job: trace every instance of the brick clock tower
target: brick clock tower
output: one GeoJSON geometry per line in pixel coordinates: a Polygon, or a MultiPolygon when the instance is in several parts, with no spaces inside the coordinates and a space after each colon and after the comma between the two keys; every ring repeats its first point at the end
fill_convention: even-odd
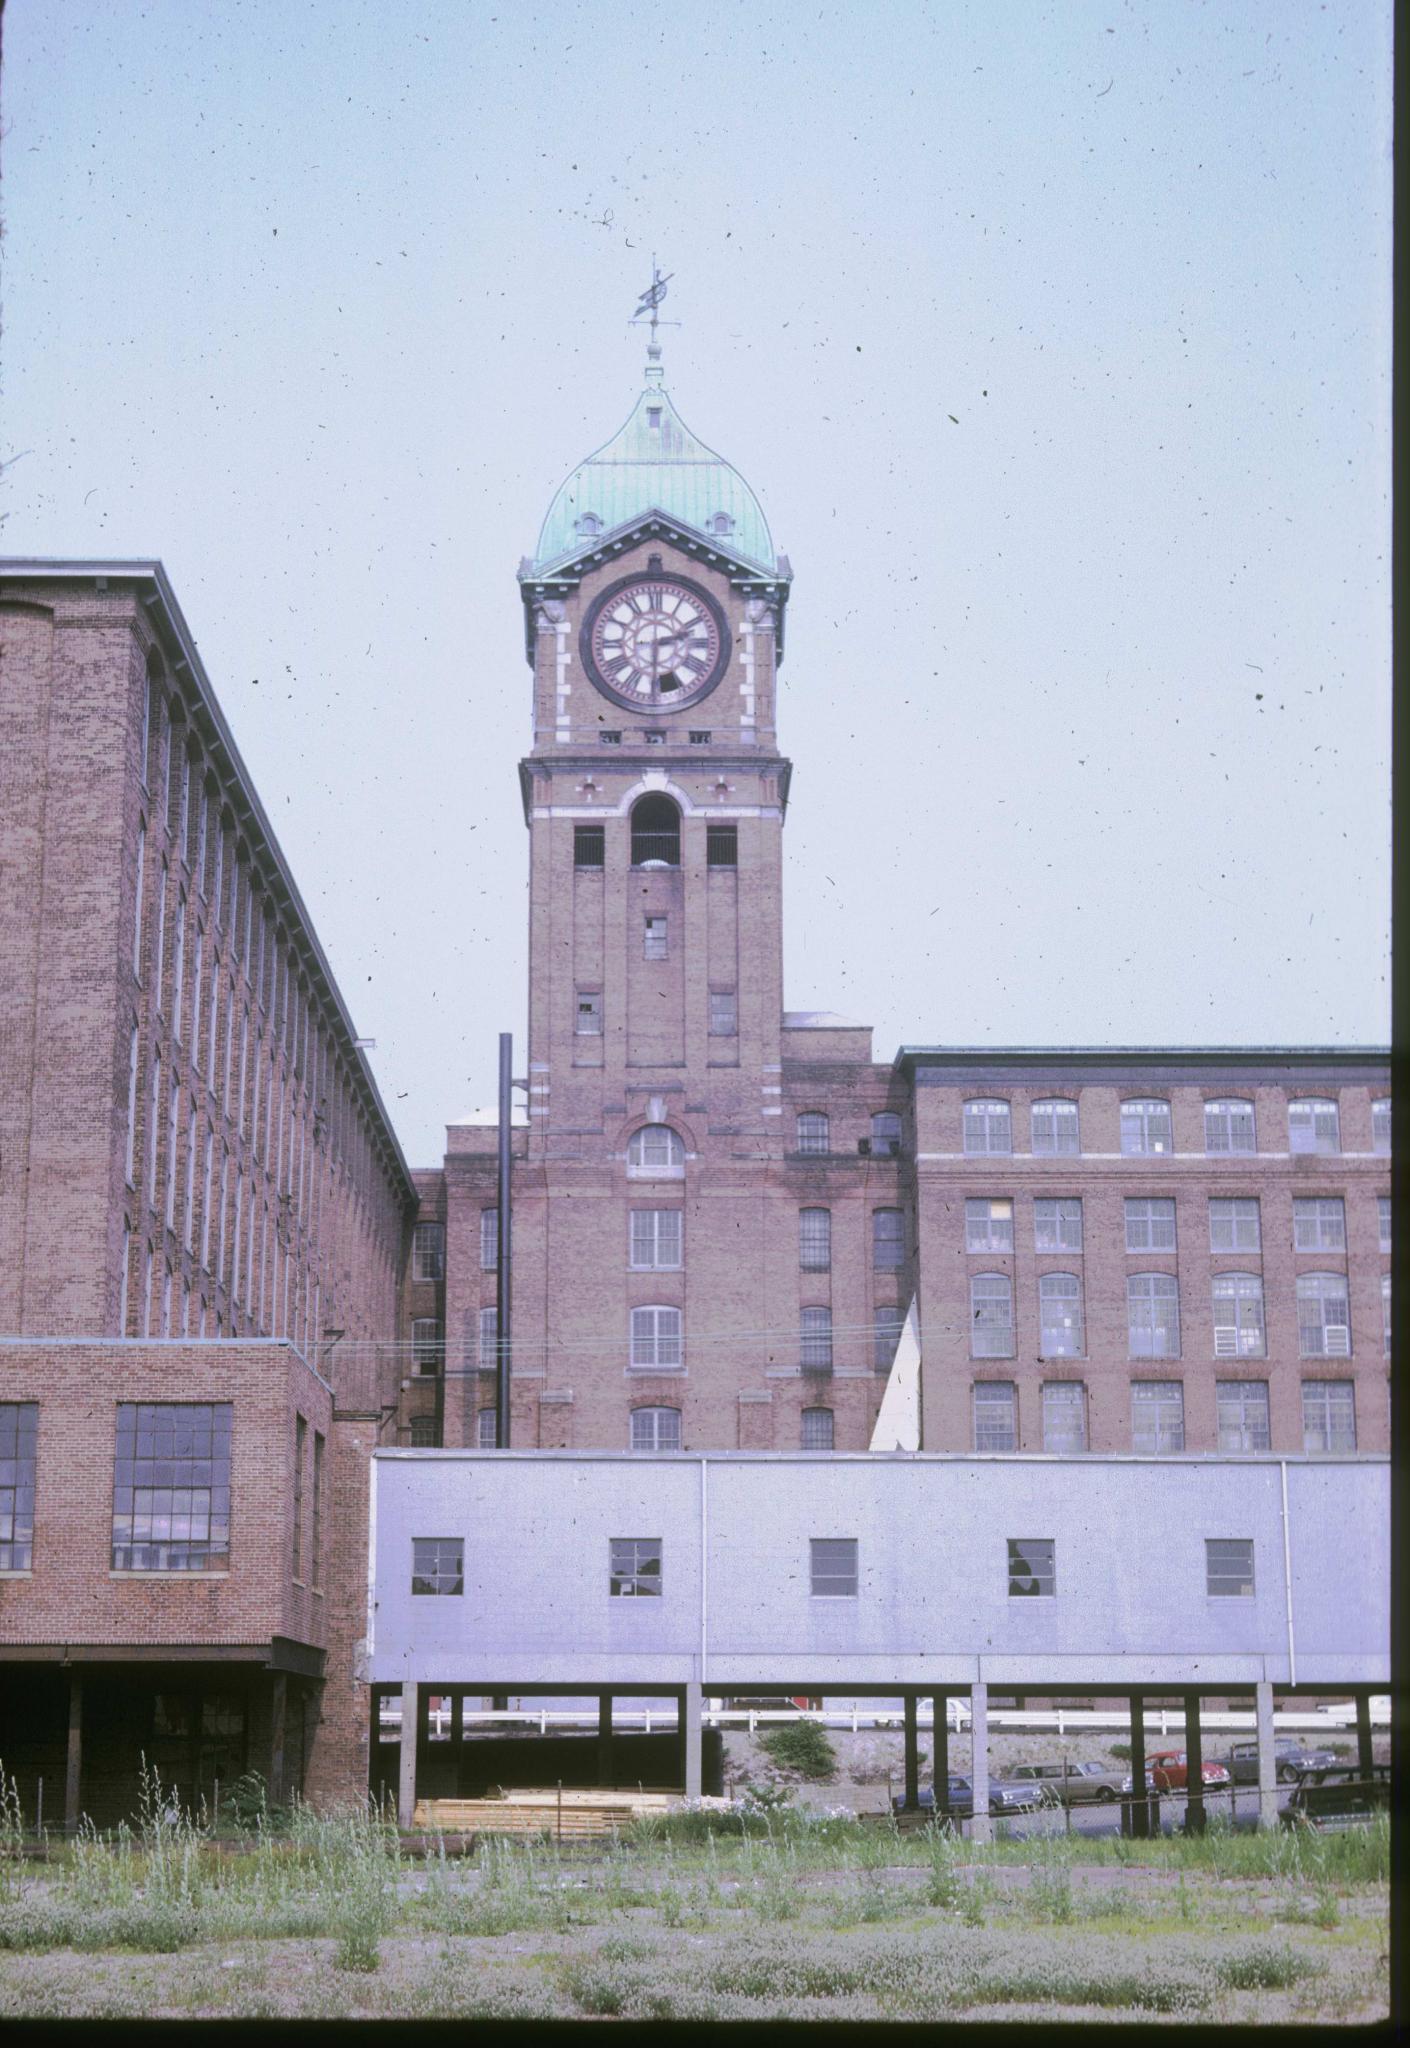
{"type": "MultiPolygon", "coordinates": [[[[552,501],[534,554],[519,569],[533,686],[532,749],[519,766],[530,851],[529,995],[527,1130],[516,1133],[513,1179],[512,1446],[695,1449],[797,1443],[807,1428],[846,1448],[865,1445],[878,1396],[864,1193],[893,1203],[896,1168],[889,1156],[861,1163],[855,1137],[834,1157],[827,1110],[841,1085],[861,1131],[888,1102],[889,1070],[871,1067],[869,1031],[834,1017],[783,1012],[780,848],[792,767],[778,749],[775,688],[791,574],[748,483],[686,428],[667,392],[654,335],[641,392],[620,432],[575,468],[552,501]]],[[[445,1216],[446,1441],[492,1443],[493,1132],[452,1126],[442,1181],[424,1188],[423,1216],[445,1216]]]]}

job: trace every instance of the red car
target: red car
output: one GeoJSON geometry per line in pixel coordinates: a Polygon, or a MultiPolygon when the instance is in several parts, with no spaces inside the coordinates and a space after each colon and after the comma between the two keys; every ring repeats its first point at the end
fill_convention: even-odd
{"type": "MultiPolygon", "coordinates": [[[[1188,1781],[1188,1756],[1184,1749],[1147,1753],[1147,1765],[1157,1791],[1166,1792],[1186,1789],[1188,1781]]],[[[1200,1768],[1204,1787],[1228,1786],[1231,1782],[1230,1772],[1224,1764],[1205,1760],[1200,1768]]]]}

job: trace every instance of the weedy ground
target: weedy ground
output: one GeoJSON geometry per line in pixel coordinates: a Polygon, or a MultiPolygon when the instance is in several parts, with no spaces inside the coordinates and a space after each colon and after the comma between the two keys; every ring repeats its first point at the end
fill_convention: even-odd
{"type": "Polygon", "coordinates": [[[683,1813],[642,1823],[610,1847],[484,1838],[473,1857],[409,1859],[390,1819],[368,1808],[321,1816],[298,1808],[276,1832],[255,1813],[240,1854],[173,1810],[150,1778],[136,1827],[101,1839],[90,1829],[40,1863],[25,1854],[12,1788],[0,1785],[0,2020],[22,2016],[263,2017],[615,2017],[642,2019],[997,2017],[1363,2023],[1387,2013],[1389,1825],[1306,1839],[1287,1831],[1140,1842],[1077,1836],[976,1845],[939,1830],[910,1834],[844,1817],[683,1813]]]}

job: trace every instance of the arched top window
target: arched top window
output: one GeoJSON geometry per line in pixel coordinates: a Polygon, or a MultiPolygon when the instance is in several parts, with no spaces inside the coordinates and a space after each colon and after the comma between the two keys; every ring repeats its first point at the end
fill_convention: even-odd
{"type": "Polygon", "coordinates": [[[1206,1152],[1210,1154],[1242,1153],[1251,1154],[1256,1151],[1256,1134],[1253,1102],[1242,1099],[1208,1100],[1204,1106],[1206,1152]]]}
{"type": "Polygon", "coordinates": [[[812,1111],[798,1113],[796,1124],[797,1149],[800,1153],[825,1154],[830,1150],[830,1132],[829,1119],[826,1113],[812,1111]]]}
{"type": "Polygon", "coordinates": [[[1340,1150],[1338,1106],[1333,1099],[1304,1099],[1289,1101],[1289,1150],[1294,1153],[1335,1153],[1340,1150]]]}
{"type": "Polygon", "coordinates": [[[1077,1102],[1070,1100],[1054,1099],[1033,1102],[1031,1106],[1031,1149],[1034,1154],[1077,1154],[1080,1150],[1077,1102]]]}
{"type": "Polygon", "coordinates": [[[663,1124],[647,1124],[634,1133],[628,1143],[627,1158],[629,1172],[650,1176],[683,1175],[685,1148],[682,1139],[670,1126],[663,1124]]]}
{"type": "Polygon", "coordinates": [[[1392,1139],[1392,1104],[1390,1098],[1382,1098],[1371,1101],[1373,1148],[1376,1152],[1389,1153],[1392,1139]]]}
{"type": "Polygon", "coordinates": [[[643,1452],[676,1451],[681,1449],[681,1412],[677,1407],[647,1406],[633,1410],[630,1419],[630,1450],[643,1452]]]}
{"type": "Polygon", "coordinates": [[[578,516],[575,522],[575,531],[579,536],[590,537],[599,534],[603,529],[602,520],[593,512],[584,512],[578,516]]]}
{"type": "Polygon", "coordinates": [[[631,810],[631,866],[638,867],[652,864],[678,867],[680,863],[680,810],[672,799],[659,792],[652,792],[640,798],[631,810]]]}
{"type": "Polygon", "coordinates": [[[1003,1100],[976,1099],[965,1102],[963,1114],[963,1146],[966,1154],[1010,1154],[1012,1150],[1012,1128],[1010,1104],[1003,1100]]]}
{"type": "Polygon", "coordinates": [[[1170,1103],[1165,1099],[1142,1098],[1123,1101],[1120,1110],[1120,1137],[1122,1154],[1169,1154],[1173,1149],[1170,1103]]]}
{"type": "Polygon", "coordinates": [[[712,515],[708,523],[708,530],[715,535],[728,535],[734,531],[735,521],[728,513],[721,511],[712,515]]]}

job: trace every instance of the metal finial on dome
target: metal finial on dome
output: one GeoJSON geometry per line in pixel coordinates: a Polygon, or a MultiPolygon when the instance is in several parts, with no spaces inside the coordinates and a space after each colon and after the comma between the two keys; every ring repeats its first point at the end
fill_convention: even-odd
{"type": "Polygon", "coordinates": [[[649,315],[650,338],[647,348],[648,365],[645,373],[648,383],[661,384],[664,374],[661,364],[662,350],[656,335],[660,324],[679,326],[679,322],[660,320],[659,307],[667,294],[668,284],[674,273],[662,277],[653,251],[652,268],[652,283],[641,296],[636,310],[628,324],[635,325],[644,324],[644,316],[649,315]]]}

